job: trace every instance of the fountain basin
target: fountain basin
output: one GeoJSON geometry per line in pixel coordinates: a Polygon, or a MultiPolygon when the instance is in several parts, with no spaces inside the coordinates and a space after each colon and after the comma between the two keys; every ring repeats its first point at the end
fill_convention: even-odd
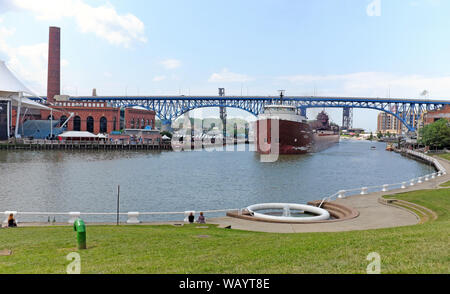
{"type": "Polygon", "coordinates": [[[246,211],[253,219],[263,221],[286,223],[296,223],[313,222],[326,220],[330,219],[330,214],[327,210],[314,206],[302,204],[284,203],[264,203],[262,204],[257,204],[249,206],[245,209],[246,211]],[[279,209],[283,210],[283,215],[279,216],[270,214],[259,213],[256,211],[265,210],[269,210],[271,209],[279,209]],[[291,216],[291,211],[298,211],[305,212],[315,215],[313,216],[299,217],[295,217],[291,216]]]}

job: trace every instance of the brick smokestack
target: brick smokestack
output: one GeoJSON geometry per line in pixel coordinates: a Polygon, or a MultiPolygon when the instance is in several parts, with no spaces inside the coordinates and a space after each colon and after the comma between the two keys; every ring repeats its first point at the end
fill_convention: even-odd
{"type": "Polygon", "coordinates": [[[47,102],[54,102],[54,95],[60,95],[60,27],[49,27],[49,44],[48,67],[47,95],[47,102]]]}

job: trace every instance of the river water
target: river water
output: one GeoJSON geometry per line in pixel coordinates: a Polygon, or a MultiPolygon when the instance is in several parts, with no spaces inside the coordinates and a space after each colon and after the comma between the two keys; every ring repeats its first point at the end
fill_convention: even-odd
{"type": "MultiPolygon", "coordinates": [[[[188,152],[148,151],[82,151],[0,151],[0,211],[11,210],[33,212],[116,212],[117,186],[120,185],[120,211],[125,212],[131,211],[150,212],[241,208],[252,204],[270,202],[304,203],[331,195],[339,190],[401,182],[430,173],[434,170],[431,166],[385,151],[385,143],[343,140],[338,144],[319,153],[300,155],[281,156],[278,161],[270,163],[260,161],[259,155],[253,151],[217,152],[198,151],[188,152]],[[376,150],[371,150],[370,146],[377,146],[376,150]]],[[[179,216],[144,216],[141,220],[154,221],[183,218],[179,216]]],[[[115,221],[115,216],[85,216],[86,221],[115,221]]],[[[22,216],[21,221],[47,221],[47,216],[37,217],[22,216]]],[[[56,216],[56,221],[67,221],[67,216],[56,216]]],[[[209,217],[218,215],[210,213],[209,217]]]]}

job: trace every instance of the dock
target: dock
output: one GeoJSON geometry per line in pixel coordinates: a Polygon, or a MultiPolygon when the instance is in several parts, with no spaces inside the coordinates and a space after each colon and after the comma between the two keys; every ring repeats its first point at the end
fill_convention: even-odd
{"type": "Polygon", "coordinates": [[[114,150],[164,150],[171,151],[172,149],[171,142],[150,143],[142,142],[120,142],[98,141],[68,141],[46,140],[17,140],[14,142],[6,142],[0,143],[0,150],[99,150],[103,151],[114,150]]]}

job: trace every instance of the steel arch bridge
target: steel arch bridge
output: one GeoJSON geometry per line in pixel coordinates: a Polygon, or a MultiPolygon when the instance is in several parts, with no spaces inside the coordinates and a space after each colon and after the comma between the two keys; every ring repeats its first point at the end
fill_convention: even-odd
{"type": "MultiPolygon", "coordinates": [[[[181,115],[189,111],[200,108],[209,107],[225,107],[242,109],[256,116],[262,112],[265,105],[278,102],[280,98],[277,96],[130,96],[126,97],[114,96],[88,96],[80,97],[70,97],[70,101],[87,102],[106,102],[110,105],[116,107],[125,107],[140,106],[155,111],[157,116],[162,120],[170,121],[174,120],[181,115]]],[[[285,96],[283,99],[284,103],[295,106],[305,114],[307,108],[359,108],[372,109],[385,112],[393,115],[403,123],[409,131],[416,131],[418,121],[421,115],[426,111],[436,110],[450,104],[449,100],[409,99],[354,97],[335,97],[285,96]]]]}

